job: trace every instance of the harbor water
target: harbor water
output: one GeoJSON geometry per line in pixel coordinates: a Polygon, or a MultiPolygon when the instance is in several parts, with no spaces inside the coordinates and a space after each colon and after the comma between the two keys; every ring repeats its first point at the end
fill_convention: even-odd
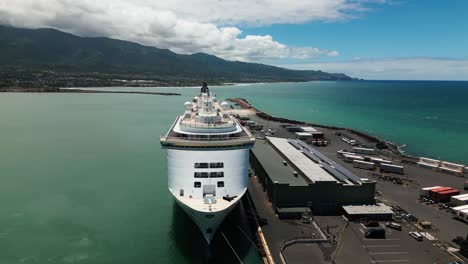
{"type": "MultiPolygon", "coordinates": [[[[239,263],[222,236],[217,236],[211,249],[207,248],[197,228],[175,204],[167,189],[165,156],[159,145],[159,136],[167,131],[177,115],[183,111],[183,104],[199,91],[188,88],[112,88],[110,89],[181,92],[182,96],[164,96],[125,94],[0,94],[0,249],[0,263],[239,263]]],[[[405,150],[410,153],[468,164],[468,82],[407,82],[357,81],[353,82],[325,82],[258,84],[211,87],[218,98],[244,97],[260,109],[273,115],[316,123],[354,128],[406,146],[405,150]]],[[[255,248],[237,228],[243,217],[235,215],[222,230],[245,263],[259,263],[260,259],[255,248]]]]}

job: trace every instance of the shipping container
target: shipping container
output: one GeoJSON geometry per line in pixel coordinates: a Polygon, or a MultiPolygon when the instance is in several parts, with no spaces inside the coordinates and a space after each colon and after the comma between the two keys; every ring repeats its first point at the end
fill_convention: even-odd
{"type": "Polygon", "coordinates": [[[425,197],[429,197],[429,192],[434,189],[443,187],[441,186],[434,186],[430,187],[427,187],[421,188],[420,192],[420,196],[425,197]]]}
{"type": "Polygon", "coordinates": [[[460,210],[458,217],[461,219],[465,220],[463,221],[468,221],[468,209],[462,209],[464,210],[460,210]]]}
{"type": "Polygon", "coordinates": [[[460,191],[455,189],[451,189],[453,190],[450,190],[439,192],[436,193],[435,200],[438,202],[446,202],[450,200],[451,196],[454,196],[460,194],[460,191]]]}
{"type": "Polygon", "coordinates": [[[344,154],[343,156],[343,160],[346,162],[352,163],[355,160],[359,160],[363,161],[365,159],[361,156],[355,155],[344,154]]]}
{"type": "Polygon", "coordinates": [[[388,172],[400,174],[404,174],[404,167],[402,166],[390,164],[382,163],[381,162],[380,167],[381,172],[388,172]]]}
{"type": "Polygon", "coordinates": [[[462,208],[464,209],[460,209],[453,211],[452,212],[454,217],[460,219],[467,221],[468,221],[468,208],[462,208]]]}
{"type": "Polygon", "coordinates": [[[453,207],[460,206],[468,204],[468,194],[463,194],[461,195],[456,195],[451,197],[450,200],[450,205],[453,207]]]}
{"type": "Polygon", "coordinates": [[[353,166],[356,168],[366,169],[371,170],[375,169],[375,164],[371,162],[362,161],[360,160],[354,160],[353,162],[353,166]]]}
{"type": "Polygon", "coordinates": [[[420,157],[420,161],[416,163],[421,167],[427,168],[429,169],[438,170],[439,166],[440,166],[441,162],[440,160],[436,160],[422,157],[420,157]]]}
{"type": "Polygon", "coordinates": [[[468,205],[462,205],[464,206],[459,206],[451,208],[451,211],[454,216],[458,216],[459,212],[462,210],[468,209],[468,205]]]}
{"type": "Polygon", "coordinates": [[[337,157],[339,158],[343,158],[345,154],[349,155],[353,155],[356,153],[349,152],[344,150],[340,150],[338,151],[337,152],[337,157]]]}
{"type": "Polygon", "coordinates": [[[453,189],[450,187],[439,187],[441,188],[436,188],[429,191],[429,196],[431,199],[435,199],[434,198],[437,192],[451,190],[453,189]]]}
{"type": "Polygon", "coordinates": [[[353,152],[361,154],[372,155],[376,154],[375,153],[375,149],[365,148],[353,147],[353,152]]]}
{"type": "Polygon", "coordinates": [[[373,162],[377,165],[379,165],[383,163],[387,164],[391,164],[393,162],[391,161],[379,158],[373,157],[366,157],[369,158],[371,162],[373,162]]]}

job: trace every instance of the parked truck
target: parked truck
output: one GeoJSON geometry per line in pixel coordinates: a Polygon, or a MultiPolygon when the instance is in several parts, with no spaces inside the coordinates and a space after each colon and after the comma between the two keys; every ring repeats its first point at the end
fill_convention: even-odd
{"type": "Polygon", "coordinates": [[[404,174],[404,167],[402,166],[390,164],[382,163],[380,165],[380,171],[383,172],[388,172],[400,174],[404,174]]]}
{"type": "Polygon", "coordinates": [[[343,160],[346,162],[351,163],[355,160],[359,160],[362,161],[364,160],[364,157],[356,155],[343,154],[345,155],[343,155],[343,160]]]}
{"type": "Polygon", "coordinates": [[[354,147],[353,148],[353,152],[361,154],[372,155],[376,154],[375,153],[375,149],[366,148],[354,147]]]}
{"type": "Polygon", "coordinates": [[[374,170],[375,168],[375,164],[371,162],[369,162],[358,160],[354,160],[353,162],[353,166],[356,168],[371,170],[374,170]]]}

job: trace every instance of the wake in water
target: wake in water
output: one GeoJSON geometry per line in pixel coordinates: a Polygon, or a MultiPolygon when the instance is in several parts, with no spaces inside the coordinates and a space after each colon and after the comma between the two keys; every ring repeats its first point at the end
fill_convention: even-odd
{"type": "Polygon", "coordinates": [[[398,151],[402,154],[405,154],[405,150],[402,149],[408,146],[406,144],[402,144],[404,145],[397,146],[398,151]]]}

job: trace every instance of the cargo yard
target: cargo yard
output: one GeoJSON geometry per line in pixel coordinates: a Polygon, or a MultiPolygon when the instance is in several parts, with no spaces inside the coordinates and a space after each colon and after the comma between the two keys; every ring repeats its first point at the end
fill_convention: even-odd
{"type": "Polygon", "coordinates": [[[399,155],[392,146],[381,148],[382,142],[373,140],[360,133],[342,129],[323,127],[286,120],[272,120],[244,106],[242,110],[244,122],[255,134],[257,142],[251,153],[251,183],[248,190],[256,209],[258,218],[264,220],[260,226],[265,240],[263,246],[268,248],[273,263],[309,263],[312,259],[320,263],[391,263],[395,262],[418,263],[449,263],[468,260],[462,255],[468,231],[468,195],[465,189],[468,169],[463,165],[426,158],[418,158],[399,155]],[[288,212],[291,217],[284,219],[288,212]]]}

